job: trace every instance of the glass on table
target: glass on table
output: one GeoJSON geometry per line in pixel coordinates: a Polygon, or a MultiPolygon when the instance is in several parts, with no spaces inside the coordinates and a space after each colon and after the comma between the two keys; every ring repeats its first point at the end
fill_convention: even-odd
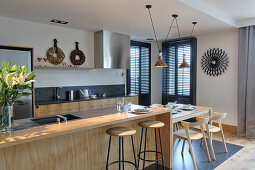
{"type": "Polygon", "coordinates": [[[124,98],[117,98],[117,111],[120,112],[118,113],[123,112],[124,102],[124,98]]]}

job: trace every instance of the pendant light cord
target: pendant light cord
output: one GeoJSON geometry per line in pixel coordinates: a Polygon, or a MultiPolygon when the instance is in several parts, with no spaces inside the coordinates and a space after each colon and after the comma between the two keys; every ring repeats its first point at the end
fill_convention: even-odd
{"type": "Polygon", "coordinates": [[[193,26],[191,33],[191,36],[193,36],[193,32],[196,24],[198,23],[196,22],[192,22],[193,26]]]}
{"type": "Polygon", "coordinates": [[[169,30],[167,34],[166,41],[167,41],[169,34],[172,28],[174,21],[174,17],[170,26],[169,30]]]}
{"type": "Polygon", "coordinates": [[[178,32],[179,38],[181,37],[179,28],[178,23],[176,17],[175,19],[176,23],[178,32]]]}
{"type": "Polygon", "coordinates": [[[152,18],[151,13],[149,7],[148,10],[151,22],[154,34],[157,44],[159,52],[161,52],[161,49],[160,51],[158,40],[156,34],[155,29],[152,18]]]}

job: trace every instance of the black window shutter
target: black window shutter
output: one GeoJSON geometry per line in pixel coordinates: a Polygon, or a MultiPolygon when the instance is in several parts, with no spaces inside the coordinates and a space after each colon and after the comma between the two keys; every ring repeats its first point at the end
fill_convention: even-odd
{"type": "Polygon", "coordinates": [[[162,90],[163,94],[162,95],[162,104],[166,104],[169,102],[178,101],[178,103],[191,104],[196,105],[196,47],[196,38],[186,38],[182,39],[173,40],[166,42],[162,43],[163,49],[163,57],[168,67],[163,68],[163,73],[162,78],[163,76],[162,90]],[[190,69],[179,69],[179,67],[183,61],[183,54],[185,54],[186,60],[191,67],[190,69]]]}
{"type": "Polygon", "coordinates": [[[130,94],[138,94],[139,96],[139,104],[142,105],[147,105],[147,106],[151,104],[151,69],[150,64],[151,66],[151,45],[147,43],[138,42],[136,41],[131,41],[130,58],[130,69],[127,70],[127,93],[130,94]]]}

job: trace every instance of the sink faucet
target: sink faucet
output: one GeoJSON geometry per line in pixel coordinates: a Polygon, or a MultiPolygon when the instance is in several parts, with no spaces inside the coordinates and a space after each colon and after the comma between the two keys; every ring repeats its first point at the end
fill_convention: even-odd
{"type": "Polygon", "coordinates": [[[59,89],[62,89],[62,87],[56,87],[55,94],[55,100],[61,99],[60,98],[59,92],[58,94],[59,89]]]}
{"type": "Polygon", "coordinates": [[[57,120],[59,123],[60,125],[60,120],[61,118],[64,119],[64,122],[67,123],[67,117],[60,115],[56,115],[57,118],[58,116],[57,120]]]}

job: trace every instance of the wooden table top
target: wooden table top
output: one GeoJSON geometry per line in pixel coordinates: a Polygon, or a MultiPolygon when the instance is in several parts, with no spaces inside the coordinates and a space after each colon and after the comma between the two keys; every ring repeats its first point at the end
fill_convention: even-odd
{"type": "Polygon", "coordinates": [[[55,124],[51,124],[39,126],[34,127],[22,130],[18,130],[11,133],[6,133],[0,134],[0,148],[6,147],[33,141],[48,138],[52,136],[62,135],[65,134],[79,131],[89,129],[110,125],[127,121],[149,117],[169,112],[170,114],[170,110],[166,108],[160,107],[156,107],[158,108],[149,108],[154,112],[152,112],[148,114],[134,114],[125,112],[123,113],[115,113],[104,115],[100,114],[102,110],[103,111],[107,109],[98,109],[96,110],[100,116],[96,116],[94,112],[95,116],[94,117],[76,120],[71,121],[66,124],[67,123],[61,123],[61,125],[55,124]]]}
{"type": "Polygon", "coordinates": [[[196,110],[190,111],[184,111],[180,113],[176,114],[172,114],[172,118],[173,122],[174,123],[184,120],[198,116],[212,112],[212,108],[208,107],[195,106],[193,107],[197,109],[196,110]]]}

